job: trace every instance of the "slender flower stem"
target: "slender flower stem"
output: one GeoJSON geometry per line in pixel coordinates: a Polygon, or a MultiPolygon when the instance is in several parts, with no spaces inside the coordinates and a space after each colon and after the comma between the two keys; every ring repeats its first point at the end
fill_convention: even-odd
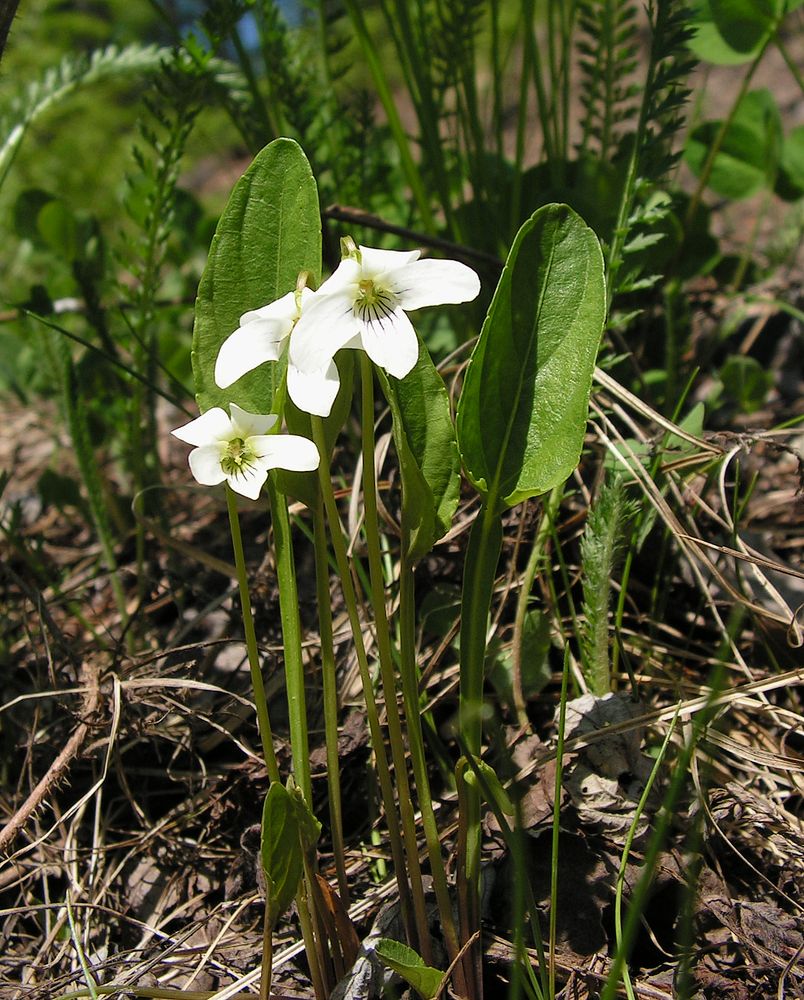
{"type": "Polygon", "coordinates": [[[522,670],[523,636],[529,601],[534,580],[545,554],[545,545],[563,496],[563,484],[551,490],[543,507],[542,518],[533,543],[531,553],[520,585],[515,616],[512,648],[513,678],[512,684],[515,708],[520,726],[527,726],[528,720],[523,689],[522,670]]]}
{"type": "Polygon", "coordinates": [[[331,602],[329,584],[329,561],[326,538],[326,529],[323,500],[319,491],[314,521],[314,543],[321,657],[328,790],[333,849],[340,896],[345,906],[349,906],[349,893],[345,862],[342,815],[341,789],[339,775],[338,740],[338,705],[331,602]]]}
{"type": "Polygon", "coordinates": [[[247,575],[235,495],[227,483],[225,487],[228,511],[241,603],[241,609],[253,691],[255,700],[259,733],[263,749],[263,754],[270,782],[280,781],[279,771],[273,747],[272,734],[261,670],[251,607],[247,575]]]}
{"type": "MultiPolygon", "coordinates": [[[[497,565],[502,543],[502,522],[490,501],[496,494],[496,483],[472,525],[465,562],[461,612],[460,641],[460,731],[467,751],[478,758],[481,753],[482,731],[483,683],[486,648],[486,633],[497,565]]],[[[465,945],[480,927],[480,894],[481,812],[479,791],[476,786],[469,785],[464,789],[462,823],[465,837],[458,865],[464,879],[459,884],[459,893],[464,898],[461,907],[461,942],[465,945]]],[[[480,977],[480,943],[473,948],[472,960],[464,965],[468,976],[471,969],[476,971],[475,994],[482,997],[482,982],[480,977]]]]}
{"type": "Polygon", "coordinates": [[[265,481],[271,508],[278,580],[291,745],[296,780],[308,805],[312,804],[311,780],[301,632],[298,595],[289,518],[286,498],[277,487],[273,471],[265,481]]]}
{"type": "Polygon", "coordinates": [[[551,903],[549,921],[548,988],[548,996],[555,997],[558,890],[560,816],[561,793],[563,774],[563,757],[566,721],[566,710],[568,691],[568,681],[570,670],[570,653],[567,645],[564,652],[556,751],[556,766],[554,790],[554,800],[551,849],[551,903]]]}
{"type": "Polygon", "coordinates": [[[453,916],[437,825],[433,808],[421,722],[415,644],[415,605],[413,567],[403,555],[401,564],[399,605],[401,672],[406,721],[410,751],[435,891],[439,909],[441,924],[450,961],[454,961],[459,951],[458,937],[453,916]]]}
{"type": "Polygon", "coordinates": [[[324,972],[322,968],[323,956],[322,952],[323,942],[316,936],[313,915],[312,890],[312,881],[314,876],[305,858],[304,867],[304,876],[296,896],[296,902],[300,924],[316,1000],[326,1000],[330,992],[327,988],[324,979],[324,972]]]}
{"type": "Polygon", "coordinates": [[[426,964],[432,965],[433,960],[418,853],[414,810],[408,775],[404,741],[397,697],[390,632],[387,614],[378,523],[375,463],[374,404],[374,377],[372,363],[365,353],[361,352],[362,436],[364,522],[381,678],[384,692],[390,744],[396,779],[403,833],[421,954],[426,964]]]}
{"type": "MultiPolygon", "coordinates": [[[[392,855],[400,898],[400,905],[407,934],[413,947],[417,944],[415,926],[412,917],[410,887],[407,880],[404,855],[392,782],[363,638],[355,590],[329,472],[322,463],[319,467],[319,482],[329,527],[329,531],[353,636],[360,675],[366,701],[367,718],[377,761],[377,774],[386,815],[392,855]]],[[[323,422],[320,417],[311,416],[311,424],[313,440],[322,456],[328,453],[323,422]]]]}

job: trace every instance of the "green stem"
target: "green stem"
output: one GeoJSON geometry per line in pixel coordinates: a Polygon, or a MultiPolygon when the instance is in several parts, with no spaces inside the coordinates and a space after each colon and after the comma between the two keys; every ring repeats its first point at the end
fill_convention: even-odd
{"type": "MultiPolygon", "coordinates": [[[[678,719],[677,712],[671,722],[638,804],[621,853],[620,864],[616,886],[615,903],[615,939],[617,947],[621,947],[622,939],[622,903],[628,859],[638,826],[638,822],[645,808],[662,764],[678,719]]],[[[630,1000],[636,1000],[627,965],[623,965],[623,984],[630,1000]]]]}
{"type": "Polygon", "coordinates": [[[784,44],[781,37],[777,31],[774,37],[774,41],[778,49],[800,89],[804,92],[804,77],[784,44]]]}
{"type": "Polygon", "coordinates": [[[563,771],[563,758],[570,659],[569,649],[567,645],[564,652],[557,738],[551,853],[551,903],[549,921],[548,990],[548,996],[555,997],[558,890],[560,819],[561,794],[563,771]]]}
{"type": "Polygon", "coordinates": [[[349,906],[349,892],[345,864],[338,748],[338,699],[330,590],[329,562],[323,501],[319,490],[314,522],[314,543],[322,677],[328,793],[333,849],[340,896],[345,906],[349,906]]]}
{"type": "Polygon", "coordinates": [[[311,883],[314,875],[306,857],[304,863],[304,875],[296,896],[296,902],[300,924],[316,1000],[326,1000],[330,992],[326,987],[322,965],[323,957],[321,951],[323,944],[315,935],[312,905],[312,892],[311,883]]]}
{"type": "Polygon", "coordinates": [[[399,114],[375,45],[367,29],[360,4],[354,0],[344,0],[344,5],[348,12],[377,89],[377,93],[388,120],[388,124],[397,146],[403,170],[409,183],[425,229],[429,233],[435,233],[436,226],[419,169],[414,161],[407,135],[399,114]]]}
{"type": "Polygon", "coordinates": [[[399,614],[401,663],[400,669],[410,752],[435,891],[444,936],[450,961],[454,961],[459,949],[458,939],[446,877],[436,819],[434,814],[421,721],[418,679],[416,663],[415,587],[412,566],[403,555],[400,570],[399,614]]]}
{"type": "Polygon", "coordinates": [[[261,117],[268,136],[273,137],[278,136],[277,124],[274,120],[261,92],[256,77],[251,60],[243,44],[236,26],[231,31],[230,38],[235,49],[240,67],[245,77],[256,109],[261,117]]]}
{"type": "Polygon", "coordinates": [[[280,606],[291,747],[296,780],[308,805],[312,805],[312,797],[302,644],[298,594],[289,517],[286,498],[276,485],[275,473],[271,472],[266,483],[272,517],[280,606]]]}
{"type": "Polygon", "coordinates": [[[542,518],[534,540],[528,562],[520,584],[515,615],[512,650],[513,679],[512,683],[515,708],[520,726],[526,726],[528,722],[522,680],[522,662],[524,625],[531,593],[535,577],[544,556],[545,542],[549,535],[563,496],[563,484],[551,490],[543,507],[542,518]]]}
{"type": "Polygon", "coordinates": [[[106,567],[108,571],[114,599],[120,618],[127,651],[134,652],[134,636],[129,628],[130,621],[127,609],[125,592],[123,588],[115,553],[111,526],[108,517],[109,504],[104,501],[104,488],[96,454],[91,442],[86,414],[87,410],[79,390],[78,375],[66,343],[60,340],[57,346],[63,366],[61,374],[65,412],[81,477],[86,491],[92,517],[106,567]]]}
{"type": "MultiPolygon", "coordinates": [[[[416,941],[415,926],[412,919],[410,888],[407,880],[403,849],[389,764],[383,739],[363,637],[356,595],[329,472],[319,465],[319,483],[329,526],[329,531],[355,646],[355,651],[366,703],[367,718],[377,763],[377,774],[384,806],[403,919],[408,937],[412,942],[416,941]]],[[[311,424],[313,440],[322,456],[328,454],[323,422],[320,417],[311,416],[311,424]]]]}
{"type": "Polygon", "coordinates": [[[225,488],[230,527],[241,602],[241,610],[259,730],[267,772],[271,782],[278,782],[280,778],[278,766],[274,751],[272,734],[260,663],[250,599],[247,575],[235,495],[227,483],[225,488]]]}
{"type": "Polygon", "coordinates": [[[698,210],[705,189],[709,181],[717,157],[729,128],[735,116],[743,98],[771,40],[769,35],[748,69],[744,77],[740,88],[733,102],[729,113],[722,123],[710,145],[708,153],[701,170],[696,187],[689,201],[683,224],[684,232],[688,232],[698,210]]]}
{"type": "MultiPolygon", "coordinates": [[[[487,626],[497,566],[502,544],[502,526],[500,516],[485,502],[472,526],[464,568],[460,633],[460,695],[459,710],[461,735],[468,753],[477,757],[481,756],[483,689],[487,626]]],[[[464,788],[465,814],[461,817],[465,833],[462,856],[458,860],[459,871],[463,876],[463,885],[459,884],[459,891],[465,899],[461,908],[461,940],[464,945],[480,927],[480,889],[481,815],[479,791],[474,785],[464,788]]],[[[477,958],[465,967],[478,969],[480,950],[479,943],[473,950],[477,958]]],[[[475,986],[479,993],[482,984],[478,981],[475,986]]]]}
{"type": "Polygon", "coordinates": [[[717,710],[716,703],[723,689],[724,668],[722,660],[717,663],[710,681],[709,696],[706,707],[693,717],[689,736],[680,753],[660,810],[654,820],[652,833],[644,854],[641,876],[633,891],[621,936],[601,996],[601,1000],[614,1000],[630,950],[642,920],[654,873],[670,827],[675,817],[679,801],[684,790],[691,761],[699,741],[703,737],[717,710]]]}
{"type": "Polygon", "coordinates": [[[261,973],[259,993],[260,1000],[270,1000],[272,975],[273,947],[272,928],[269,915],[269,908],[266,904],[263,925],[263,939],[261,973]]]}
{"type": "Polygon", "coordinates": [[[387,614],[378,520],[375,465],[374,402],[374,378],[372,362],[364,352],[360,352],[361,364],[362,431],[364,526],[368,555],[370,582],[381,677],[384,694],[391,752],[396,778],[401,819],[421,955],[427,965],[433,965],[433,959],[418,852],[414,809],[408,776],[405,748],[398,704],[389,624],[387,614]]]}

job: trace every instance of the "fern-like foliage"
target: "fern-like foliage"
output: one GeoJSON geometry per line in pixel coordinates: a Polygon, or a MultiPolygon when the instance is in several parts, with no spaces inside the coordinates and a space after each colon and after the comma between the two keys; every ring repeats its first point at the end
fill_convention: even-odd
{"type": "Polygon", "coordinates": [[[611,578],[616,569],[623,546],[625,527],[638,510],[635,502],[627,498],[624,485],[620,477],[604,483],[590,508],[585,531],[581,544],[581,561],[583,577],[583,618],[581,632],[581,656],[584,675],[591,692],[601,697],[610,691],[609,625],[608,621],[611,592],[611,578]]]}
{"type": "Polygon", "coordinates": [[[580,150],[581,156],[594,145],[596,153],[603,162],[612,157],[618,147],[622,123],[633,119],[637,111],[635,99],[639,91],[633,78],[637,65],[638,39],[637,8],[628,0],[580,0],[577,19],[579,64],[581,75],[580,99],[584,110],[581,123],[583,129],[580,150]]]}
{"type": "Polygon", "coordinates": [[[145,46],[134,44],[121,49],[115,46],[109,46],[86,55],[64,57],[58,65],[47,70],[41,79],[27,85],[8,107],[0,112],[0,187],[7,176],[12,163],[28,129],[39,117],[74,93],[78,88],[110,78],[126,75],[143,75],[156,72],[170,55],[170,50],[156,45],[145,46]]]}
{"type": "MultiPolygon", "coordinates": [[[[149,117],[138,125],[143,144],[134,146],[133,156],[140,172],[135,178],[129,177],[130,194],[126,206],[135,226],[135,235],[126,241],[121,256],[134,283],[127,283],[127,296],[134,307],[128,323],[133,342],[130,351],[137,369],[151,388],[159,382],[157,300],[168,250],[177,233],[184,234],[184,227],[177,224],[178,189],[177,184],[184,151],[207,89],[207,80],[186,53],[176,52],[153,82],[153,91],[143,98],[149,117]]],[[[132,389],[129,400],[131,441],[130,455],[135,486],[140,489],[158,480],[159,465],[154,447],[156,439],[154,390],[137,383],[132,389]]]]}
{"type": "Polygon", "coordinates": [[[135,279],[134,301],[142,312],[145,326],[149,322],[169,241],[175,227],[177,181],[185,147],[206,92],[206,82],[182,53],[175,53],[171,62],[166,62],[153,82],[153,93],[145,96],[144,102],[150,118],[140,122],[139,129],[144,145],[136,145],[131,152],[141,173],[135,181],[129,178],[129,185],[135,188],[135,197],[128,202],[129,213],[137,226],[139,235],[128,243],[128,270],[135,279]]]}
{"type": "Polygon", "coordinates": [[[610,296],[649,288],[659,279],[657,274],[646,274],[641,252],[647,246],[646,241],[657,240],[660,226],[670,212],[670,199],[656,199],[656,191],[665,184],[680,155],[678,136],[685,123],[684,109],[691,92],[687,82],[696,62],[686,45],[694,31],[690,6],[683,0],[650,0],[647,8],[651,27],[651,46],[637,128],[631,140],[626,176],[617,224],[609,247],[608,262],[610,296]]]}
{"type": "Polygon", "coordinates": [[[690,7],[684,0],[651,0],[648,7],[652,30],[650,62],[653,69],[644,97],[644,111],[645,129],[640,174],[642,180],[655,184],[662,183],[676,164],[681,154],[681,148],[675,146],[675,140],[685,123],[684,109],[691,94],[689,81],[697,62],[687,45],[695,32],[690,7]]]}
{"type": "Polygon", "coordinates": [[[476,41],[487,6],[484,0],[444,0],[437,5],[434,28],[432,36],[433,84],[441,92],[456,85],[468,73],[474,73],[476,41]]]}

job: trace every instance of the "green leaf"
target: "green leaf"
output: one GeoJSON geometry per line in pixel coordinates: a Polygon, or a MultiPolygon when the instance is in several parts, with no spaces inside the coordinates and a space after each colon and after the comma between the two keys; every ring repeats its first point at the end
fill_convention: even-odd
{"type": "Polygon", "coordinates": [[[15,201],[13,212],[15,231],[21,238],[29,240],[36,245],[41,245],[43,238],[37,224],[40,211],[56,197],[45,190],[37,188],[23,190],[15,201]]]}
{"type": "Polygon", "coordinates": [[[785,200],[792,201],[804,196],[804,126],[799,126],[788,134],[783,141],[778,174],[775,189],[775,193],[785,200]]]}
{"type": "Polygon", "coordinates": [[[71,95],[80,87],[124,74],[144,75],[160,71],[165,63],[172,61],[172,48],[134,44],[122,49],[112,46],[85,54],[65,56],[57,66],[47,69],[41,79],[27,86],[9,106],[1,109],[0,128],[0,187],[8,175],[12,162],[29,127],[42,115],[71,95]]]}
{"type": "MultiPolygon", "coordinates": [[[[527,611],[522,628],[521,673],[521,685],[526,701],[534,697],[547,686],[553,676],[548,659],[552,640],[550,619],[540,608],[527,611]]],[[[515,700],[513,694],[513,674],[514,664],[512,644],[503,645],[492,640],[488,652],[486,666],[486,675],[498,696],[509,710],[515,710],[515,700]]]]}
{"type": "Polygon", "coordinates": [[[756,58],[774,27],[781,8],[780,0],[697,0],[693,5],[692,25],[696,28],[695,34],[688,44],[693,53],[704,61],[719,65],[737,65],[756,58]]]}
{"type": "MultiPolygon", "coordinates": [[[[749,92],[740,103],[727,130],[715,159],[707,185],[720,195],[735,200],[746,198],[772,183],[776,176],[781,153],[781,117],[773,95],[766,88],[749,92]]],[[[684,158],[696,176],[700,176],[722,123],[714,120],[698,126],[687,139],[684,158]]]]}
{"type": "Polygon", "coordinates": [[[757,411],[764,405],[768,392],[773,384],[773,377],[756,359],[741,355],[732,355],[726,361],[718,374],[725,391],[744,413],[751,413],[757,411]]]}
{"type": "Polygon", "coordinates": [[[295,783],[292,776],[288,779],[288,789],[291,796],[298,826],[300,842],[305,854],[314,851],[321,833],[321,824],[315,817],[307,803],[301,790],[295,783]]]}
{"type": "Polygon", "coordinates": [[[46,245],[60,257],[67,261],[73,261],[78,254],[78,223],[74,214],[66,204],[59,199],[53,199],[43,206],[40,210],[37,217],[37,227],[46,245]]]}
{"type": "Polygon", "coordinates": [[[261,831],[261,859],[266,881],[266,900],[269,922],[273,928],[281,915],[286,911],[296,894],[303,870],[303,852],[300,837],[300,821],[295,797],[280,783],[274,782],[270,786],[264,802],[261,831]]]}
{"type": "Polygon", "coordinates": [[[514,806],[508,794],[503,787],[496,773],[490,765],[479,757],[474,757],[474,762],[478,772],[486,786],[486,794],[497,807],[499,811],[508,816],[513,816],[515,811],[514,806]]]}
{"type": "Polygon", "coordinates": [[[467,474],[490,508],[501,509],[545,492],[564,481],[578,464],[585,430],[592,376],[605,315],[605,284],[601,248],[593,231],[567,205],[549,205],[539,210],[519,229],[467,370],[458,407],[457,426],[459,447],[467,474]]]}
{"type": "Polygon", "coordinates": [[[458,504],[460,489],[460,463],[447,390],[425,346],[420,341],[418,362],[413,369],[402,381],[388,376],[380,369],[376,369],[392,414],[394,440],[397,451],[402,482],[402,510],[403,544],[411,561],[422,558],[449,529],[458,504]]]}
{"type": "Polygon", "coordinates": [[[762,41],[773,30],[781,3],[771,0],[709,0],[713,20],[722,38],[737,52],[754,53],[758,49],[757,41],[762,41]]]}
{"type": "Polygon", "coordinates": [[[392,939],[382,938],[377,941],[374,950],[381,961],[408,982],[424,1000],[433,1000],[440,989],[444,973],[437,969],[427,966],[419,955],[407,945],[392,939]]]}
{"type": "Polygon", "coordinates": [[[308,271],[314,284],[319,281],[321,261],[321,231],[317,187],[305,155],[295,141],[281,137],[264,148],[236,184],[217,227],[199,289],[196,304],[192,357],[197,402],[202,412],[214,406],[224,406],[233,401],[250,412],[270,413],[281,378],[280,366],[270,362],[248,373],[226,390],[219,389],[214,382],[214,366],[221,344],[238,326],[242,313],[263,306],[294,289],[300,271],[308,271]]]}

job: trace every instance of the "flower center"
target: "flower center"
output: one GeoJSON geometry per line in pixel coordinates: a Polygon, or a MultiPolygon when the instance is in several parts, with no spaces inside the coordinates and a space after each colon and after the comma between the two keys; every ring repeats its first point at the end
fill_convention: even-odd
{"type": "Polygon", "coordinates": [[[228,443],[221,459],[221,467],[225,474],[233,476],[244,475],[251,471],[257,455],[243,438],[233,438],[228,443]]]}
{"type": "Polygon", "coordinates": [[[379,285],[372,279],[363,279],[358,282],[358,293],[354,306],[354,311],[358,318],[367,323],[379,321],[391,317],[397,302],[396,295],[388,289],[379,285]]]}

